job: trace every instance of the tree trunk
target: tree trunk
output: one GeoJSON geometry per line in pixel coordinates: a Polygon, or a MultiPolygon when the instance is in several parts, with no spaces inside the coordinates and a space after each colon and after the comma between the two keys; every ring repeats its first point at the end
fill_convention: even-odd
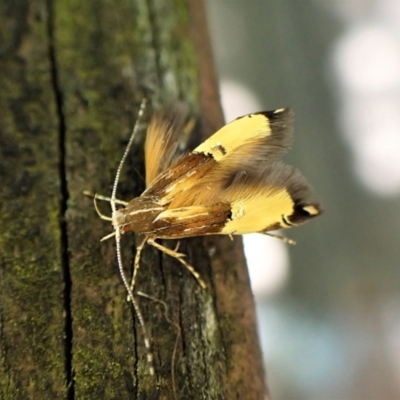
{"type": "MultiPolygon", "coordinates": [[[[156,376],[150,376],[142,334],[118,274],[113,240],[100,243],[99,239],[111,231],[111,226],[97,217],[91,201],[81,194],[86,188],[109,196],[115,172],[135,120],[139,103],[145,95],[156,108],[177,100],[187,102],[194,115],[201,115],[197,143],[221,126],[222,118],[202,0],[100,0],[18,1],[4,0],[0,12],[1,39],[0,48],[0,151],[0,224],[0,399],[7,399],[151,399],[262,399],[267,397],[255,322],[254,306],[240,241],[217,237],[182,240],[180,249],[206,282],[208,287],[203,290],[188,271],[174,260],[147,246],[143,253],[137,288],[155,299],[139,298],[155,359],[156,376]]],[[[128,200],[143,191],[143,146],[136,144],[123,171],[118,195],[119,199],[128,200]]],[[[135,237],[129,233],[123,238],[125,266],[131,265],[135,237]]],[[[100,204],[103,214],[110,214],[107,204],[100,204]]],[[[165,241],[165,246],[174,247],[175,243],[165,241]]]]}

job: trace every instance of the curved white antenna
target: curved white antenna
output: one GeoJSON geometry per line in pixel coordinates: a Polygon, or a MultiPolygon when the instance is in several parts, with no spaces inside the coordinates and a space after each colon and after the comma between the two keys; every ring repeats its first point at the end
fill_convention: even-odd
{"type": "MultiPolygon", "coordinates": [[[[131,148],[135,137],[139,128],[139,124],[140,120],[143,116],[147,103],[147,99],[144,97],[141,103],[136,122],[134,126],[129,140],[123,155],[120,161],[115,177],[111,198],[112,204],[116,199],[116,193],[121,171],[124,163],[131,148]]],[[[111,205],[113,213],[115,210],[115,204],[113,209],[113,204],[111,205]]]]}
{"type": "Polygon", "coordinates": [[[118,202],[116,199],[116,194],[122,168],[131,148],[135,137],[139,128],[139,123],[144,113],[146,107],[147,101],[144,97],[141,103],[137,118],[127,145],[123,155],[121,159],[115,176],[110,203],[112,211],[112,220],[115,232],[115,237],[117,257],[119,272],[125,287],[128,293],[128,296],[131,301],[143,333],[145,346],[147,353],[147,359],[149,366],[150,374],[154,375],[153,357],[149,338],[143,316],[131,290],[124,272],[123,260],[122,260],[120,243],[121,233],[114,219],[116,212],[116,203],[118,202]]]}

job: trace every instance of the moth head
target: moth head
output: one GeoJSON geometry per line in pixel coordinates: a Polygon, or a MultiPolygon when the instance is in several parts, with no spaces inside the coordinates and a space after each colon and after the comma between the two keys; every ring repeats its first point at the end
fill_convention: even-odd
{"type": "Polygon", "coordinates": [[[112,224],[115,231],[119,231],[121,235],[122,234],[129,230],[129,223],[126,212],[125,213],[125,208],[120,208],[115,211],[112,216],[112,224]]]}

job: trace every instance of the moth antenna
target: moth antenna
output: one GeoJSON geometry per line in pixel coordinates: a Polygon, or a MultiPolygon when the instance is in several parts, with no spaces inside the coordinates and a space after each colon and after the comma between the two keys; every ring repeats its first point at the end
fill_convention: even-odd
{"type": "Polygon", "coordinates": [[[135,137],[139,128],[140,121],[143,116],[147,103],[146,98],[143,98],[140,107],[135,124],[134,125],[130,138],[126,147],[123,155],[120,161],[115,177],[111,198],[111,208],[114,204],[113,214],[115,211],[115,207],[116,197],[116,193],[122,168],[124,163],[131,148],[135,137]]]}
{"type": "MultiPolygon", "coordinates": [[[[115,235],[117,259],[120,276],[127,291],[136,315],[144,337],[144,342],[147,354],[147,362],[148,360],[150,374],[154,375],[153,355],[147,330],[138,302],[135,299],[133,293],[130,288],[125,273],[121,253],[121,247],[120,245],[121,233],[117,225],[113,223],[115,231],[114,230],[115,235]]],[[[147,101],[143,98],[138,114],[137,119],[134,126],[129,140],[119,164],[115,177],[110,202],[113,219],[116,213],[116,202],[117,204],[116,195],[117,187],[119,182],[121,171],[139,128],[139,123],[144,113],[147,101]]]]}
{"type": "Polygon", "coordinates": [[[296,245],[298,243],[295,240],[288,238],[284,236],[268,232],[265,232],[264,234],[277,239],[281,240],[285,243],[292,245],[296,245]]]}
{"type": "Polygon", "coordinates": [[[153,362],[153,353],[151,348],[151,344],[145,323],[143,316],[138,303],[134,297],[133,293],[130,288],[127,279],[125,275],[121,253],[120,240],[120,233],[117,229],[115,237],[116,239],[116,249],[118,265],[119,271],[124,285],[128,293],[128,296],[131,302],[138,320],[141,327],[144,339],[144,342],[147,354],[147,361],[149,365],[149,369],[150,375],[154,375],[155,373],[153,362]]]}

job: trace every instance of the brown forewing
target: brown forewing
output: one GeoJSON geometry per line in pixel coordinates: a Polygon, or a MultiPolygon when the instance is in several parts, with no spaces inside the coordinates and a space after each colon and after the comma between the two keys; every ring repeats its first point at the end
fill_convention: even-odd
{"type": "Polygon", "coordinates": [[[179,209],[166,210],[157,217],[153,224],[153,231],[148,233],[154,238],[174,239],[220,233],[231,216],[231,208],[229,203],[217,203],[201,207],[187,207],[179,209]]]}
{"type": "Polygon", "coordinates": [[[180,197],[184,205],[191,205],[185,202],[185,192],[187,192],[205,175],[214,168],[217,163],[212,156],[201,153],[189,153],[170,168],[159,175],[145,191],[142,196],[151,197],[155,197],[158,203],[163,205],[168,204],[176,197],[180,197]]]}
{"type": "Polygon", "coordinates": [[[206,206],[195,206],[169,210],[154,203],[151,198],[145,197],[139,197],[131,201],[126,208],[118,210],[114,217],[118,228],[124,231],[132,231],[138,233],[147,235],[154,238],[162,238],[171,239],[220,233],[223,228],[230,217],[231,213],[230,204],[226,203],[211,204],[206,206]]]}

